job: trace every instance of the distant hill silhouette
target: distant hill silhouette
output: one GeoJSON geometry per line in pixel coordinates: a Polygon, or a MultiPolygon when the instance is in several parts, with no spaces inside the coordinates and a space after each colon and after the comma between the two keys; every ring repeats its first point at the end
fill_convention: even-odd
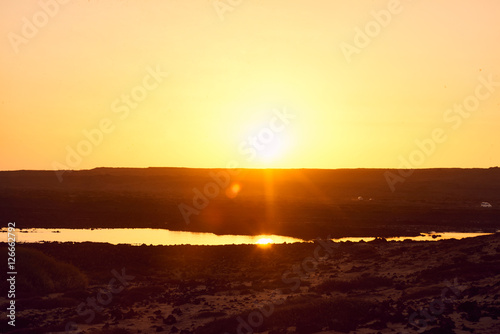
{"type": "Polygon", "coordinates": [[[273,170],[259,169],[241,169],[238,175],[230,177],[230,182],[239,184],[241,191],[228,197],[220,185],[227,184],[225,169],[157,168],[95,168],[97,169],[66,172],[62,175],[63,182],[59,182],[54,171],[0,171],[0,218],[4,221],[16,221],[20,228],[39,227],[138,227],[167,228],[173,230],[204,231],[222,234],[254,234],[271,233],[310,238],[330,234],[337,236],[385,236],[399,234],[413,234],[428,230],[494,230],[500,228],[500,169],[418,169],[392,192],[384,177],[385,169],[338,169],[334,170],[306,169],[273,170]],[[208,204],[202,209],[197,209],[192,203],[196,193],[197,188],[207,199],[208,204]],[[188,225],[179,208],[181,203],[199,212],[190,215],[188,225]],[[491,203],[493,208],[480,208],[483,201],[491,203]],[[215,194],[218,186],[218,195],[212,198],[206,194],[207,183],[209,194],[215,194]],[[219,186],[212,175],[219,175],[219,186]]]}

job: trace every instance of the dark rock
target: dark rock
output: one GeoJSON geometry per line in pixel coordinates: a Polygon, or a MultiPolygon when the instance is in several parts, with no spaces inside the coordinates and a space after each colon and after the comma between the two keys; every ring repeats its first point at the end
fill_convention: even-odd
{"type": "Polygon", "coordinates": [[[355,330],[357,326],[354,324],[344,320],[334,319],[332,319],[328,321],[328,325],[329,329],[337,331],[344,333],[348,333],[355,330]]]}
{"type": "Polygon", "coordinates": [[[423,334],[455,334],[455,331],[454,331],[450,329],[445,329],[437,327],[434,327],[434,328],[427,330],[423,332],[420,333],[423,334]]]}
{"type": "Polygon", "coordinates": [[[481,310],[477,304],[477,302],[466,301],[460,305],[459,304],[458,310],[466,313],[466,319],[473,322],[477,322],[481,316],[481,310]]]}
{"type": "Polygon", "coordinates": [[[171,313],[175,315],[182,316],[183,314],[182,310],[179,308],[174,308],[171,313]]]}
{"type": "Polygon", "coordinates": [[[126,313],[123,315],[124,319],[131,319],[138,316],[138,313],[131,309],[132,310],[130,310],[126,313]]]}
{"type": "Polygon", "coordinates": [[[368,326],[370,329],[379,330],[387,328],[387,324],[381,321],[377,321],[369,326],[368,326]]]}
{"type": "Polygon", "coordinates": [[[163,323],[167,325],[172,325],[176,323],[177,321],[177,319],[172,314],[170,315],[165,319],[163,319],[163,323]]]}
{"type": "Polygon", "coordinates": [[[386,243],[388,242],[387,239],[386,239],[382,237],[376,237],[375,239],[370,242],[372,243],[376,243],[374,244],[381,243],[386,243]]]}
{"type": "Polygon", "coordinates": [[[118,309],[114,309],[110,311],[109,314],[114,320],[122,320],[124,316],[122,311],[118,309]]]}

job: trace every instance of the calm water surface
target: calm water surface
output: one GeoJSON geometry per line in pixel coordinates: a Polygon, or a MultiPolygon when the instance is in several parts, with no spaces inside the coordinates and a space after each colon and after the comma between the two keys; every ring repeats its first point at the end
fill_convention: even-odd
{"type": "MultiPolygon", "coordinates": [[[[274,235],[259,235],[255,236],[235,235],[217,235],[210,233],[201,233],[177,231],[172,231],[164,229],[149,229],[145,228],[127,229],[122,229],[118,228],[112,229],[52,229],[36,228],[34,229],[28,229],[16,230],[16,241],[21,243],[50,242],[101,242],[113,244],[148,245],[179,245],[183,244],[198,245],[254,244],[259,243],[273,243],[277,244],[284,243],[304,242],[304,240],[290,237],[274,235]]],[[[408,239],[419,241],[434,241],[454,238],[459,239],[490,234],[488,233],[470,233],[446,232],[444,233],[426,233],[420,236],[414,237],[403,237],[387,238],[387,240],[397,240],[401,241],[408,239]],[[440,236],[433,239],[433,235],[440,236]]],[[[362,240],[369,241],[375,239],[371,237],[355,238],[349,237],[348,238],[332,239],[335,241],[347,241],[358,242],[362,240]]],[[[0,231],[1,238],[0,240],[7,241],[7,229],[3,227],[0,231]]]]}

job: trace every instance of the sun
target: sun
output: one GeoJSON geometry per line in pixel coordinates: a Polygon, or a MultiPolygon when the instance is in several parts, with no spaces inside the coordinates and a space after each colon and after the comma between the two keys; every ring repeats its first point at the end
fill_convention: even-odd
{"type": "Polygon", "coordinates": [[[244,131],[237,132],[240,137],[241,141],[237,148],[239,154],[248,162],[251,167],[266,168],[277,168],[277,166],[282,165],[289,159],[295,145],[295,132],[293,124],[288,119],[292,113],[283,110],[273,109],[272,112],[259,112],[258,120],[254,119],[243,127],[244,131]]]}
{"type": "Polygon", "coordinates": [[[278,162],[286,157],[290,150],[292,140],[287,133],[277,133],[271,141],[267,142],[262,142],[261,145],[255,146],[256,150],[257,163],[258,162],[266,164],[278,162]]]}
{"type": "Polygon", "coordinates": [[[261,150],[257,151],[257,155],[259,160],[266,163],[272,162],[277,160],[284,154],[285,150],[283,142],[278,140],[273,141],[275,142],[270,143],[265,146],[263,145],[261,150]]]}
{"type": "Polygon", "coordinates": [[[268,238],[263,238],[259,239],[256,243],[256,244],[261,245],[268,245],[273,243],[274,241],[272,239],[268,238]]]}

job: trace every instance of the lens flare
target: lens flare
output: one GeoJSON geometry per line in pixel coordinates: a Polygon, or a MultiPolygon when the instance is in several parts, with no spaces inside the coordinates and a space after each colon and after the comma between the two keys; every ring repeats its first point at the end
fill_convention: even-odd
{"type": "Polygon", "coordinates": [[[226,195],[227,197],[232,199],[238,196],[239,193],[241,189],[241,185],[238,183],[234,183],[228,187],[226,191],[226,195]]]}
{"type": "Polygon", "coordinates": [[[256,243],[256,244],[261,245],[268,245],[273,243],[274,241],[272,239],[268,238],[263,238],[259,239],[256,243]]]}

